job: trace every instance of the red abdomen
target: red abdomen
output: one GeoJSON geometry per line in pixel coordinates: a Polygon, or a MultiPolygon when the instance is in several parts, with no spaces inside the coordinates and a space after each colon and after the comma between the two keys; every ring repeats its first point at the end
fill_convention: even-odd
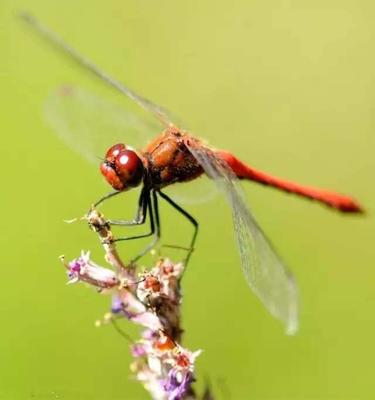
{"type": "Polygon", "coordinates": [[[359,213],[363,212],[363,209],[358,202],[351,197],[322,189],[302,185],[279,178],[275,177],[253,168],[241,161],[232,154],[224,151],[216,151],[216,154],[227,163],[239,179],[251,180],[262,184],[271,186],[284,191],[302,196],[303,197],[318,201],[326,205],[343,212],[350,212],[359,213]]]}

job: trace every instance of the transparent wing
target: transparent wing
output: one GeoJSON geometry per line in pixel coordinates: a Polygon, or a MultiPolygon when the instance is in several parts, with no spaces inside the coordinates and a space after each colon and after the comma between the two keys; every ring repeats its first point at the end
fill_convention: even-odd
{"type": "Polygon", "coordinates": [[[93,62],[87,58],[66,42],[65,42],[63,38],[36,19],[33,15],[25,12],[19,14],[21,18],[33,28],[37,32],[60,51],[73,60],[79,65],[92,73],[108,85],[120,92],[152,114],[166,127],[173,125],[169,114],[166,110],[147,99],[141,96],[103,70],[93,62]]]}
{"type": "Polygon", "coordinates": [[[246,204],[243,193],[238,180],[228,165],[211,150],[202,146],[197,146],[193,141],[187,140],[187,145],[189,149],[204,169],[207,174],[224,194],[231,207],[234,227],[244,275],[250,287],[259,298],[271,314],[285,324],[287,334],[294,334],[298,328],[298,301],[297,290],[293,276],[286,268],[256,222],[246,204]]]}
{"type": "Polygon", "coordinates": [[[112,145],[118,143],[124,143],[135,148],[143,148],[150,138],[160,133],[162,126],[155,118],[148,119],[134,112],[113,104],[81,88],[65,86],[53,92],[47,99],[44,110],[45,118],[56,134],[61,139],[70,147],[91,162],[98,164],[99,158],[103,158],[107,149],[112,145]]]}
{"type": "MultiPolygon", "coordinates": [[[[44,109],[45,119],[59,138],[72,149],[89,161],[97,165],[104,156],[107,149],[115,143],[124,143],[138,149],[144,148],[147,142],[161,132],[164,127],[153,115],[143,115],[131,110],[131,107],[121,107],[99,97],[82,88],[70,86],[65,86],[59,88],[49,95],[46,101],[44,109]]],[[[172,185],[167,191],[176,202],[187,204],[199,204],[210,200],[217,195],[217,190],[212,185],[208,184],[207,179],[203,177],[186,185],[182,184],[172,185]]]]}
{"type": "MultiPolygon", "coordinates": [[[[150,131],[154,135],[160,131],[160,126],[154,129],[154,124],[146,123],[135,114],[115,107],[100,99],[81,90],[65,88],[52,95],[46,105],[46,118],[55,131],[68,145],[91,161],[96,162],[98,157],[103,157],[105,150],[114,143],[122,142],[139,148],[145,145],[150,131]]],[[[82,67],[141,107],[156,121],[164,128],[170,127],[180,122],[162,107],[143,97],[109,74],[74,48],[61,37],[39,21],[32,15],[28,13],[21,13],[20,17],[36,31],[62,53],[69,57],[82,67]]],[[[212,193],[208,193],[204,186],[198,184],[201,194],[200,199],[207,199],[212,198],[212,193]]],[[[187,197],[183,194],[174,196],[179,200],[183,200],[187,197]]],[[[188,200],[189,203],[201,202],[201,200],[188,200]]]]}

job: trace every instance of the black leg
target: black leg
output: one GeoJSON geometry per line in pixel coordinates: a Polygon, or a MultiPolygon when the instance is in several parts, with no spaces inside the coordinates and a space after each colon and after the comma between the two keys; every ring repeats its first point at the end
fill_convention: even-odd
{"type": "MultiPolygon", "coordinates": [[[[111,225],[130,226],[137,225],[141,225],[145,222],[147,211],[147,203],[146,198],[149,197],[149,188],[143,187],[138,201],[138,205],[135,217],[131,220],[106,220],[111,225]]],[[[97,201],[93,206],[95,208],[102,203],[108,199],[113,197],[123,192],[120,191],[115,191],[107,194],[97,201]]]]}
{"type": "Polygon", "coordinates": [[[102,197],[96,202],[93,204],[93,208],[95,208],[101,204],[103,202],[108,199],[117,195],[121,193],[121,191],[112,191],[114,192],[110,192],[102,197]]]}
{"type": "Polygon", "coordinates": [[[155,191],[152,191],[152,198],[149,198],[148,206],[149,210],[150,218],[150,222],[152,219],[154,225],[154,215],[155,213],[155,224],[154,226],[153,224],[154,230],[154,237],[152,241],[135,257],[131,260],[132,264],[137,262],[137,261],[151,250],[156,244],[160,238],[160,222],[158,206],[158,200],[155,191]]]}
{"type": "Polygon", "coordinates": [[[144,209],[142,213],[143,219],[143,223],[145,222],[147,213],[147,210],[149,210],[150,220],[150,232],[144,234],[126,237],[120,237],[113,240],[113,242],[125,241],[143,238],[151,236],[155,233],[155,225],[154,218],[151,201],[150,195],[150,191],[147,191],[144,196],[141,207],[144,209]]]}
{"type": "Polygon", "coordinates": [[[144,186],[142,189],[138,202],[138,205],[136,214],[133,220],[108,220],[107,222],[112,225],[125,226],[127,226],[140,225],[144,223],[146,218],[147,210],[150,194],[150,190],[144,186]]]}
{"type": "Polygon", "coordinates": [[[157,236],[160,237],[161,231],[160,222],[159,211],[158,200],[157,195],[155,191],[152,191],[152,195],[153,205],[155,213],[157,236]]]}
{"type": "Polygon", "coordinates": [[[194,231],[193,235],[188,252],[188,253],[185,260],[185,267],[186,267],[193,251],[199,227],[198,222],[186,211],[165,194],[160,191],[156,192],[165,200],[175,209],[187,218],[194,227],[194,231]]]}

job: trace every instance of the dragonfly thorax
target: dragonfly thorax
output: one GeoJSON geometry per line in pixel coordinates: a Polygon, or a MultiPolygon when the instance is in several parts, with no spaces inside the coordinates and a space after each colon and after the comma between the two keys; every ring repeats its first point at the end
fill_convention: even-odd
{"type": "Polygon", "coordinates": [[[126,190],[137,186],[141,183],[144,173],[145,168],[141,159],[135,151],[130,147],[123,144],[116,144],[108,149],[106,153],[104,162],[100,166],[100,171],[110,185],[116,190],[126,190]]]}

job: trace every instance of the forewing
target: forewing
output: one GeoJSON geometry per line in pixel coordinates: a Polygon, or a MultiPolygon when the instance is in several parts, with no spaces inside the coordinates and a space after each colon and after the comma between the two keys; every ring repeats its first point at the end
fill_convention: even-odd
{"type": "MultiPolygon", "coordinates": [[[[144,148],[147,142],[159,134],[164,127],[153,115],[143,115],[132,111],[131,108],[121,107],[101,98],[90,92],[81,88],[69,86],[64,86],[51,93],[47,99],[44,109],[45,118],[57,136],[71,148],[89,161],[97,165],[104,156],[107,149],[115,143],[124,143],[138,149],[144,148]]],[[[216,191],[212,185],[207,184],[203,178],[186,185],[179,185],[168,188],[170,196],[177,202],[187,204],[198,204],[212,199],[216,195],[216,191]]]]}
{"type": "Polygon", "coordinates": [[[298,328],[298,301],[297,290],[293,276],[289,272],[256,222],[245,202],[243,192],[238,180],[231,169],[224,161],[217,157],[213,151],[203,146],[199,146],[193,141],[187,141],[186,145],[201,165],[207,174],[224,194],[231,207],[234,227],[244,275],[250,287],[273,316],[284,322],[287,334],[294,334],[298,328]]]}
{"type": "MultiPolygon", "coordinates": [[[[175,125],[172,121],[171,113],[162,107],[154,103],[150,100],[146,98],[141,96],[123,84],[105,74],[97,69],[96,70],[98,75],[122,93],[126,95],[130,99],[134,101],[144,109],[154,115],[165,127],[169,127],[175,125]]],[[[176,122],[175,118],[172,119],[176,122]]]]}
{"type": "Polygon", "coordinates": [[[112,145],[118,143],[124,143],[135,148],[142,148],[150,138],[160,133],[163,126],[154,118],[150,119],[128,109],[113,104],[81,88],[65,86],[53,92],[47,99],[44,110],[46,120],[60,139],[64,141],[67,145],[91,162],[98,164],[100,158],[104,158],[106,150],[112,145]]]}

